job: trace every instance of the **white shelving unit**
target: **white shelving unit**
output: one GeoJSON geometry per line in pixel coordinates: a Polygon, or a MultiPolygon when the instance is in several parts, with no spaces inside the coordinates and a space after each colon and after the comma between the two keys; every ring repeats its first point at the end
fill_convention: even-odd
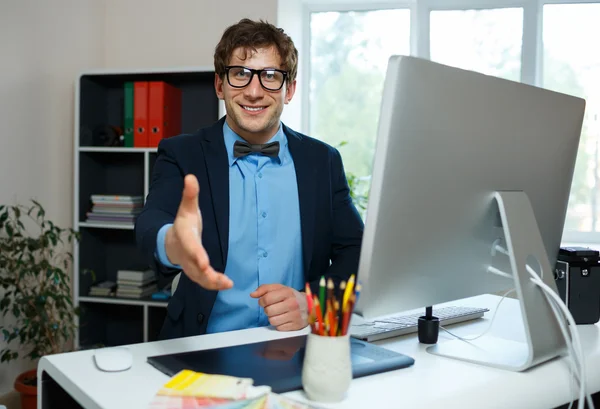
{"type": "MultiPolygon", "coordinates": [[[[75,341],[77,347],[91,347],[99,344],[109,346],[151,341],[156,339],[166,313],[167,301],[154,300],[150,298],[134,299],[89,296],[89,290],[94,281],[91,274],[84,274],[85,269],[94,271],[97,282],[107,280],[116,281],[117,270],[145,264],[136,244],[133,224],[87,222],[86,213],[91,207],[90,195],[95,194],[142,195],[146,199],[149,189],[149,182],[157,155],[157,148],[142,148],[95,146],[94,132],[98,127],[109,125],[123,127],[124,109],[123,105],[124,83],[130,81],[165,81],[182,89],[182,133],[189,133],[215,122],[224,114],[224,105],[217,99],[214,89],[214,72],[211,68],[192,67],[177,69],[153,69],[129,71],[98,70],[81,73],[76,81],[75,92],[74,156],[74,203],[73,226],[82,236],[81,242],[74,244],[74,304],[81,307],[82,314],[78,321],[80,328],[75,341]]],[[[159,290],[168,283],[164,277],[158,277],[159,290]]]]}

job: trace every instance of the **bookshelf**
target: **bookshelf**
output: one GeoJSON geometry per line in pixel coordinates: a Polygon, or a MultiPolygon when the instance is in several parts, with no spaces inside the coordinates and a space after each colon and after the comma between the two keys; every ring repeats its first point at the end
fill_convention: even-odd
{"type": "MultiPolygon", "coordinates": [[[[75,341],[76,347],[86,348],[98,345],[113,346],[151,341],[156,340],[165,317],[167,301],[154,300],[150,297],[138,299],[89,296],[90,287],[95,283],[109,280],[117,282],[117,270],[145,265],[135,241],[134,224],[88,221],[86,213],[91,209],[91,194],[124,195],[140,195],[145,199],[148,193],[150,177],[157,155],[155,147],[141,148],[114,146],[98,146],[99,139],[94,137],[95,130],[102,126],[110,125],[124,128],[124,83],[132,81],[164,81],[181,89],[182,93],[181,122],[181,133],[189,133],[215,122],[224,114],[224,108],[215,95],[214,86],[214,72],[213,68],[193,67],[179,69],[153,69],[126,71],[106,70],[96,70],[81,73],[76,80],[75,86],[73,227],[81,233],[81,241],[74,244],[74,304],[81,308],[81,315],[78,320],[79,330],[75,341]],[[94,270],[95,281],[91,275],[84,270],[94,270]]],[[[163,288],[169,283],[164,277],[157,277],[158,290],[163,288]]]]}

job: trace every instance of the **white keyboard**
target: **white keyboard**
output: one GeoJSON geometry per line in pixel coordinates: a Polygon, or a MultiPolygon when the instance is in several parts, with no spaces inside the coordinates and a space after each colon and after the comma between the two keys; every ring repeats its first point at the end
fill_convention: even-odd
{"type": "MultiPolygon", "coordinates": [[[[371,321],[361,319],[355,320],[353,316],[353,322],[351,322],[350,333],[352,337],[370,342],[374,341],[417,332],[418,328],[418,317],[425,315],[424,311],[421,313],[406,315],[400,315],[388,317],[371,321]]],[[[440,325],[445,326],[457,323],[481,318],[488,309],[483,308],[448,306],[450,307],[433,308],[433,316],[440,318],[440,325]]]]}

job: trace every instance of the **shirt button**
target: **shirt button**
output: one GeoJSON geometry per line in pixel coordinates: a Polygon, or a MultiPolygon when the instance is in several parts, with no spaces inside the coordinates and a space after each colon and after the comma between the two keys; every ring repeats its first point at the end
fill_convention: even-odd
{"type": "Polygon", "coordinates": [[[197,320],[198,324],[202,324],[204,319],[204,315],[201,313],[200,312],[197,316],[197,320]]]}
{"type": "Polygon", "coordinates": [[[262,178],[263,176],[263,174],[259,172],[258,175],[259,178],[262,178]]]}
{"type": "Polygon", "coordinates": [[[263,252],[263,256],[265,259],[268,255],[268,254],[265,250],[265,252],[263,252]]]}
{"type": "Polygon", "coordinates": [[[262,212],[261,216],[264,218],[268,217],[267,216],[267,213],[266,212],[262,212]]]}

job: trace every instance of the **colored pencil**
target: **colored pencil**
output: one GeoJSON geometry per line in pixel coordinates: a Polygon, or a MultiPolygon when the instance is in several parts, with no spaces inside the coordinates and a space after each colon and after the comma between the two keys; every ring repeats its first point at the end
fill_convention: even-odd
{"type": "Polygon", "coordinates": [[[354,274],[352,274],[346,285],[346,286],[343,297],[342,308],[345,308],[348,302],[350,295],[353,293],[354,289],[354,284],[355,278],[354,274]]]}
{"type": "Polygon", "coordinates": [[[319,301],[322,307],[322,308],[326,308],[326,301],[325,296],[326,286],[326,282],[324,276],[322,276],[319,283],[319,301]]]}
{"type": "Polygon", "coordinates": [[[315,295],[314,301],[315,309],[315,310],[318,327],[318,334],[320,335],[324,335],[324,323],[320,305],[319,300],[315,295]]]}
{"type": "Polygon", "coordinates": [[[327,307],[329,310],[329,307],[333,308],[334,292],[334,283],[332,279],[330,277],[327,281],[327,300],[331,300],[331,304],[330,305],[328,301],[327,303],[327,307]]]}
{"type": "Polygon", "coordinates": [[[313,307],[313,298],[312,293],[310,289],[310,287],[308,283],[306,283],[305,287],[305,291],[307,302],[307,306],[309,317],[312,313],[313,307]]]}
{"type": "Polygon", "coordinates": [[[356,299],[355,306],[358,301],[360,293],[362,289],[362,284],[359,282],[358,281],[355,287],[355,293],[356,299]]]}
{"type": "Polygon", "coordinates": [[[355,281],[355,276],[351,275],[348,281],[341,281],[337,290],[334,281],[330,278],[321,277],[319,281],[319,295],[312,294],[309,283],[305,283],[305,290],[307,302],[308,314],[308,322],[310,325],[312,333],[323,336],[343,336],[347,335],[350,329],[351,317],[362,288],[361,282],[355,281]]]}

